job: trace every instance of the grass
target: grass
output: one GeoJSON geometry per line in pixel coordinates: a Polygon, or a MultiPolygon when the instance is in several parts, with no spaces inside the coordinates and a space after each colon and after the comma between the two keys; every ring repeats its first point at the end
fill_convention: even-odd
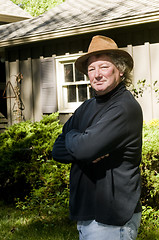
{"type": "MultiPolygon", "coordinates": [[[[54,216],[52,215],[48,216],[44,215],[40,216],[34,212],[24,211],[19,210],[11,206],[7,206],[3,204],[0,204],[0,240],[78,240],[78,233],[76,229],[76,224],[72,222],[65,216],[61,216],[57,214],[54,216]]],[[[141,225],[138,236],[137,240],[159,240],[159,233],[158,229],[159,225],[158,218],[156,221],[146,222],[144,221],[141,225]]]]}
{"type": "Polygon", "coordinates": [[[0,240],[78,240],[78,234],[77,232],[75,223],[71,222],[67,217],[61,217],[57,215],[55,216],[39,216],[32,212],[28,212],[15,209],[15,207],[11,207],[2,205],[0,205],[0,240]]]}

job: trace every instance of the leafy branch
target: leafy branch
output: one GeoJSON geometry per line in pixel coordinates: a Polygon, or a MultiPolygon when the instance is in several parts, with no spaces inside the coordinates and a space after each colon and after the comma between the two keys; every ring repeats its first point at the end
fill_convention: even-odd
{"type": "Polygon", "coordinates": [[[138,80],[136,84],[133,84],[131,88],[129,88],[129,89],[136,98],[142,97],[145,91],[145,90],[150,89],[152,89],[153,93],[154,92],[157,99],[158,104],[159,102],[159,84],[157,80],[152,83],[152,85],[146,83],[146,79],[142,79],[144,80],[138,80]]]}
{"type": "Polygon", "coordinates": [[[35,17],[36,16],[38,16],[42,14],[52,8],[55,7],[55,6],[60,4],[66,0],[37,0],[39,1],[35,0],[12,0],[13,4],[14,3],[30,14],[35,17]]]}

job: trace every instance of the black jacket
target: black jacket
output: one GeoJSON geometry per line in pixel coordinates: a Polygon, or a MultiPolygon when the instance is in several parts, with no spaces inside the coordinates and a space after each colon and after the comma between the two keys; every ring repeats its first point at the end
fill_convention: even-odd
{"type": "Polygon", "coordinates": [[[90,220],[94,219],[99,222],[112,225],[117,225],[122,226],[132,217],[133,213],[141,211],[141,207],[139,203],[140,195],[140,172],[139,165],[141,160],[142,138],[142,126],[143,120],[141,107],[131,94],[121,82],[116,88],[109,93],[103,96],[98,96],[86,101],[78,108],[70,119],[66,123],[63,128],[63,133],[57,139],[53,148],[53,158],[57,161],[67,163],[72,163],[70,178],[70,211],[71,219],[76,220],[90,220]],[[108,153],[110,157],[106,157],[97,163],[92,163],[92,161],[108,153]]]}

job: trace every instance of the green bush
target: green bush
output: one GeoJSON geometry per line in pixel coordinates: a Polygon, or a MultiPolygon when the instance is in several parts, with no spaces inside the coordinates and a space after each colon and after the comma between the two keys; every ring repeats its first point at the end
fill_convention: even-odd
{"type": "Polygon", "coordinates": [[[17,204],[16,202],[17,207],[24,210],[27,209],[37,210],[40,214],[46,212],[51,215],[57,213],[63,215],[68,212],[69,196],[69,178],[70,166],[57,163],[53,160],[49,160],[45,162],[41,158],[41,165],[39,168],[39,179],[36,180],[34,185],[31,190],[29,195],[25,196],[25,200],[23,202],[19,199],[17,199],[17,204]]]}
{"type": "Polygon", "coordinates": [[[159,210],[154,210],[152,207],[148,206],[143,206],[142,216],[141,223],[139,230],[139,234],[138,235],[137,240],[158,240],[159,238],[159,231],[158,233],[159,225],[159,220],[158,222],[159,214],[159,210]]]}
{"type": "MultiPolygon", "coordinates": [[[[40,122],[35,122],[33,123],[29,121],[19,123],[12,126],[8,128],[5,132],[0,135],[0,192],[1,192],[0,196],[6,201],[13,202],[17,198],[23,200],[32,193],[34,189],[39,189],[44,186],[46,175],[44,173],[48,167],[51,173],[51,168],[58,168],[58,164],[53,162],[51,153],[54,142],[58,135],[61,133],[62,127],[57,119],[59,114],[55,113],[48,116],[44,116],[40,122]]],[[[47,172],[48,176],[50,174],[47,172]]]]}
{"type": "Polygon", "coordinates": [[[159,161],[159,120],[153,120],[146,124],[144,122],[143,133],[143,139],[142,160],[141,167],[142,183],[142,201],[143,205],[148,206],[150,206],[157,209],[159,208],[159,161]]]}
{"type": "MultiPolygon", "coordinates": [[[[57,119],[59,114],[55,113],[45,117],[39,122],[33,122],[28,121],[13,125],[0,135],[0,195],[3,200],[12,202],[16,202],[17,207],[24,209],[38,209],[39,212],[46,211],[51,214],[56,212],[56,208],[58,211],[66,212],[63,210],[68,210],[69,192],[69,178],[70,164],[61,164],[53,161],[51,152],[55,140],[62,130],[62,126],[57,119]]],[[[143,150],[141,167],[142,179],[142,194],[141,198],[143,206],[148,207],[150,206],[156,212],[159,206],[159,165],[158,161],[159,157],[159,120],[154,120],[146,124],[144,122],[143,135],[143,150]]]]}

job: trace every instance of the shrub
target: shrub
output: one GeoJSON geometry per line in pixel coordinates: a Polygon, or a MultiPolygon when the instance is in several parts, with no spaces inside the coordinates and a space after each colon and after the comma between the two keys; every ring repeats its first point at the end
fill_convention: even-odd
{"type": "MultiPolygon", "coordinates": [[[[33,122],[28,121],[13,125],[0,135],[0,185],[1,197],[7,201],[16,202],[17,206],[23,209],[38,209],[39,213],[42,211],[47,211],[47,213],[55,213],[57,209],[63,213],[67,209],[68,211],[69,193],[69,178],[70,164],[61,164],[54,161],[51,153],[54,142],[57,137],[61,132],[62,126],[57,119],[59,114],[55,113],[48,116],[44,116],[40,122],[33,122]]],[[[156,211],[157,211],[159,204],[159,165],[158,161],[159,157],[159,134],[159,120],[154,120],[148,123],[144,123],[143,134],[143,150],[141,167],[142,179],[142,194],[141,198],[143,206],[147,207],[149,206],[156,211]]]]}
{"type": "Polygon", "coordinates": [[[159,120],[153,120],[148,123],[144,123],[143,132],[143,142],[142,161],[141,165],[142,185],[142,201],[143,205],[148,206],[150,206],[154,208],[158,208],[159,206],[159,154],[159,120]]]}
{"type": "Polygon", "coordinates": [[[22,209],[37,210],[39,214],[46,212],[49,214],[56,214],[58,211],[58,214],[64,215],[68,212],[69,194],[69,179],[70,165],[66,165],[58,163],[52,160],[49,160],[45,162],[41,158],[41,165],[39,168],[39,179],[36,180],[34,185],[31,190],[29,195],[25,196],[25,200],[23,202],[19,199],[17,199],[17,203],[16,204],[18,208],[22,209]]]}
{"type": "Polygon", "coordinates": [[[141,224],[139,229],[139,233],[137,239],[138,240],[158,240],[159,238],[159,233],[158,231],[159,227],[159,223],[158,219],[159,215],[159,210],[157,210],[157,211],[152,208],[148,206],[148,207],[143,206],[142,217],[141,224]]]}
{"type": "MultiPolygon", "coordinates": [[[[52,155],[51,153],[53,144],[58,135],[60,134],[62,127],[57,119],[58,115],[57,113],[48,116],[44,116],[40,122],[35,122],[33,123],[29,121],[18,123],[20,124],[15,124],[7,129],[5,132],[0,135],[0,181],[0,185],[1,197],[7,201],[12,202],[16,198],[24,199],[26,195],[30,194],[34,188],[38,188],[44,181],[41,168],[43,168],[44,164],[48,165],[49,161],[52,160],[52,155]]],[[[52,163],[49,164],[52,166],[52,163]]]]}

